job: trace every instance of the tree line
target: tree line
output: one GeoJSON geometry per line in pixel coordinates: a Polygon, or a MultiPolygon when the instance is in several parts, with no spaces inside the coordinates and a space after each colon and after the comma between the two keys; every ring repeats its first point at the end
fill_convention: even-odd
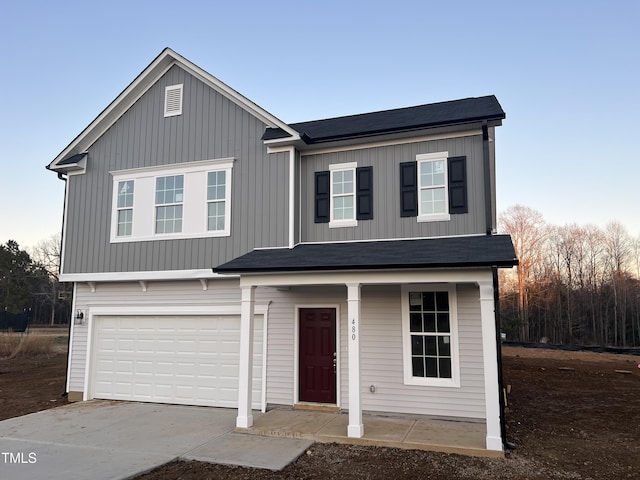
{"type": "Polygon", "coordinates": [[[19,244],[15,240],[10,240],[0,247],[0,313],[5,321],[7,317],[14,315],[27,316],[31,324],[47,324],[51,325],[68,323],[71,316],[71,298],[70,285],[59,283],[60,249],[60,235],[55,235],[48,239],[41,241],[29,252],[20,248],[19,244]]]}
{"type": "Polygon", "coordinates": [[[520,264],[513,270],[501,272],[500,299],[501,327],[510,340],[622,347],[640,347],[640,237],[634,239],[619,222],[612,221],[602,228],[592,225],[571,224],[560,226],[548,224],[540,213],[528,207],[515,205],[499,215],[499,231],[511,235],[520,264]]]}

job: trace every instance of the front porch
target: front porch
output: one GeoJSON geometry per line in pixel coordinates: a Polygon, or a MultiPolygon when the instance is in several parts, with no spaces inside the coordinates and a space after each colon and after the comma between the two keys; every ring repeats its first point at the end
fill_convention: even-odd
{"type": "Polygon", "coordinates": [[[237,432],[255,435],[306,439],[322,443],[335,443],[432,451],[455,454],[496,458],[504,458],[503,451],[485,449],[486,427],[485,421],[473,419],[457,419],[411,415],[363,414],[364,434],[361,438],[347,437],[348,415],[344,413],[308,410],[296,410],[285,407],[271,410],[264,414],[255,415],[253,426],[248,428],[236,428],[237,432]]]}

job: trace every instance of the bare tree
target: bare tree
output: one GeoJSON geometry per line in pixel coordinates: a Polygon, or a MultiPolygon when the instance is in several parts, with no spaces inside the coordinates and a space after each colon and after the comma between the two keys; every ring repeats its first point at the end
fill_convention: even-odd
{"type": "Polygon", "coordinates": [[[622,224],[616,221],[612,221],[607,224],[605,232],[604,242],[608,271],[612,282],[614,297],[614,344],[617,345],[621,342],[623,346],[627,344],[626,333],[626,311],[625,266],[626,262],[630,256],[631,250],[631,245],[630,238],[626,230],[622,224]],[[621,335],[620,341],[618,335],[621,335]]]}
{"type": "Polygon", "coordinates": [[[55,325],[56,305],[59,295],[59,276],[61,257],[61,234],[55,234],[50,237],[39,242],[31,249],[31,256],[33,260],[45,269],[49,275],[50,291],[47,295],[51,305],[50,325],[55,325]]]}
{"type": "Polygon", "coordinates": [[[528,207],[516,205],[509,208],[500,215],[499,222],[500,230],[511,235],[519,262],[517,269],[518,291],[518,297],[519,303],[518,308],[521,321],[521,339],[525,341],[529,340],[529,325],[528,310],[529,302],[527,289],[532,270],[536,267],[543,255],[543,247],[548,235],[548,228],[541,213],[528,207]]]}

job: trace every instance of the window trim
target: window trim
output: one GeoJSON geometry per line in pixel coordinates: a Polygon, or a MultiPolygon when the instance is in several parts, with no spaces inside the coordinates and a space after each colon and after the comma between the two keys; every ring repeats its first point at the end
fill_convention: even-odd
{"type": "Polygon", "coordinates": [[[175,239],[201,238],[230,236],[232,220],[232,173],[235,157],[225,158],[158,166],[136,168],[127,170],[111,171],[112,181],[111,228],[110,243],[121,243],[175,239]],[[184,174],[183,209],[183,219],[182,232],[168,233],[155,233],[156,208],[155,197],[156,178],[184,174]],[[208,230],[207,207],[207,176],[210,171],[226,171],[225,230],[208,230]],[[134,204],[133,208],[135,213],[131,236],[117,236],[117,188],[119,181],[133,180],[135,187],[134,204]]]}
{"type": "Polygon", "coordinates": [[[404,385],[414,385],[440,387],[460,388],[460,369],[457,297],[455,284],[403,284],[401,290],[402,324],[404,385]],[[438,291],[448,291],[449,299],[450,332],[451,344],[451,378],[418,377],[414,377],[412,367],[409,297],[410,292],[435,292],[438,291]]]}
{"type": "Polygon", "coordinates": [[[417,222],[450,221],[449,201],[448,160],[448,151],[443,152],[439,152],[424,154],[420,154],[416,155],[417,169],[417,197],[418,209],[417,222]],[[437,161],[442,161],[444,165],[444,184],[443,182],[444,191],[445,213],[427,214],[422,212],[422,207],[421,194],[422,190],[427,188],[422,186],[420,173],[422,164],[437,161]]]}
{"type": "Polygon", "coordinates": [[[348,162],[350,163],[333,164],[329,166],[329,195],[330,203],[329,208],[330,212],[329,223],[329,228],[354,227],[358,225],[357,214],[357,189],[356,174],[357,162],[348,162]],[[344,197],[351,196],[353,200],[353,218],[349,219],[342,219],[338,220],[334,219],[334,194],[333,177],[335,173],[342,171],[352,171],[353,192],[350,194],[342,194],[339,196],[344,197]]]}

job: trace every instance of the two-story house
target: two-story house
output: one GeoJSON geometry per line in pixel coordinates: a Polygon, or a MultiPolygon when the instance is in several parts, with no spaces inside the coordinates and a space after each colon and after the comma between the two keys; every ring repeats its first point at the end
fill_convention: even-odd
{"type": "Polygon", "coordinates": [[[318,404],[348,411],[348,436],[363,436],[362,410],[475,419],[486,422],[486,449],[502,450],[498,331],[496,314],[497,268],[517,264],[510,237],[494,234],[496,219],[494,130],[506,116],[495,97],[488,96],[294,124],[285,123],[175,52],[167,48],[47,166],[66,182],[61,280],[74,283],[74,320],[71,330],[67,385],[70,400],[111,399],[238,408],[237,427],[249,427],[253,424],[252,410],[274,405],[318,404]]]}

